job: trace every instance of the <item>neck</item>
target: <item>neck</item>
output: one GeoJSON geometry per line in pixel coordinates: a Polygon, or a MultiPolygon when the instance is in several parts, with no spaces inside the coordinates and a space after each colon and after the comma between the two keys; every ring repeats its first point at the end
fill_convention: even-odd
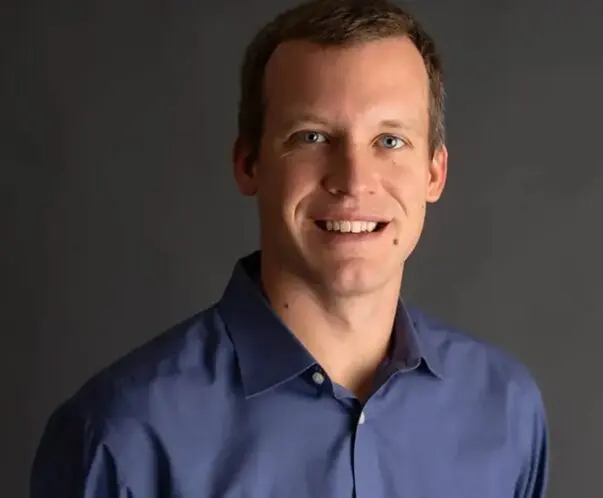
{"type": "Polygon", "coordinates": [[[372,388],[373,378],[376,370],[387,354],[399,299],[401,278],[392,280],[390,284],[372,293],[348,297],[330,295],[323,289],[310,285],[301,278],[274,267],[267,261],[262,260],[262,284],[267,297],[275,311],[285,324],[313,356],[334,382],[350,390],[360,398],[365,398],[372,388]]]}

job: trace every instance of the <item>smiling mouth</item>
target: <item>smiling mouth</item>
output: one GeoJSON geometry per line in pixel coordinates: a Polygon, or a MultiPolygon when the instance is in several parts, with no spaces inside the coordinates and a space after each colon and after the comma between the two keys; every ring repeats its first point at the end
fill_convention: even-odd
{"type": "Polygon", "coordinates": [[[388,222],[361,221],[337,220],[316,220],[315,223],[321,230],[334,233],[355,234],[362,234],[380,232],[387,226],[388,222]]]}

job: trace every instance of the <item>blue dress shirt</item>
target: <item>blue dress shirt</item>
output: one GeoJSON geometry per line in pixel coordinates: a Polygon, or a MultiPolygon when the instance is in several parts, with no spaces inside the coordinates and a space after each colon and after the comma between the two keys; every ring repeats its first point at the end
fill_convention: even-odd
{"type": "Polygon", "coordinates": [[[389,360],[383,365],[379,387],[363,406],[352,393],[334,383],[270,308],[256,282],[260,256],[257,252],[239,260],[222,297],[216,304],[162,334],[97,374],[50,416],[33,462],[30,498],[543,498],[547,471],[547,430],[542,398],[534,380],[524,366],[506,354],[463,333],[449,328],[400,303],[389,360]]]}

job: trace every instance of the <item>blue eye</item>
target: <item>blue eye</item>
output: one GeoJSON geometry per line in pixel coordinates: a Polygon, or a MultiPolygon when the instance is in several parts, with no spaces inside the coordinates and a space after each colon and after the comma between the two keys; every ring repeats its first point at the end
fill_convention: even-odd
{"type": "Polygon", "coordinates": [[[388,149],[397,149],[402,148],[405,144],[404,140],[396,136],[390,135],[384,135],[378,139],[382,146],[388,149]]]}
{"type": "Polygon", "coordinates": [[[306,132],[302,132],[301,134],[301,138],[303,142],[308,143],[321,143],[326,141],[326,138],[324,134],[317,132],[313,131],[310,131],[306,132]]]}

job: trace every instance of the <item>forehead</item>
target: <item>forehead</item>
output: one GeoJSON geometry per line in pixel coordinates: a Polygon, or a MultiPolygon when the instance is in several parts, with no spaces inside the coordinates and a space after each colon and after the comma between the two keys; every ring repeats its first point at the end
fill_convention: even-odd
{"type": "Polygon", "coordinates": [[[352,45],[323,47],[307,41],[292,41],[281,44],[268,62],[265,75],[265,95],[267,106],[267,119],[295,112],[317,111],[334,119],[358,119],[366,113],[382,113],[386,108],[392,113],[403,113],[414,119],[427,119],[429,96],[429,84],[427,72],[422,57],[410,39],[403,37],[392,37],[352,45]]]}

